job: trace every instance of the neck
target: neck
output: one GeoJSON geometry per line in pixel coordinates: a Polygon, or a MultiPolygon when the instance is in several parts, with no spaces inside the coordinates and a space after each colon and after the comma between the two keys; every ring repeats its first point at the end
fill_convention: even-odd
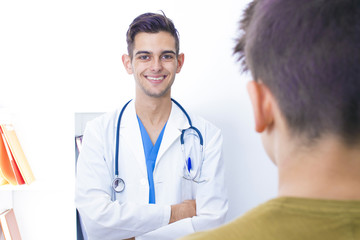
{"type": "Polygon", "coordinates": [[[290,149],[276,161],[278,166],[279,174],[279,196],[287,196],[326,199],[349,200],[360,200],[360,146],[349,147],[345,146],[339,141],[332,137],[324,137],[313,146],[305,149],[299,149],[298,145],[293,147],[284,145],[282,149],[290,149]]]}
{"type": "Polygon", "coordinates": [[[165,98],[140,97],[136,97],[135,102],[135,106],[136,112],[139,118],[143,121],[145,121],[151,123],[152,125],[156,125],[160,122],[166,122],[170,114],[172,105],[170,96],[165,98]]]}
{"type": "Polygon", "coordinates": [[[135,100],[135,105],[136,113],[140,119],[146,130],[153,144],[155,143],[160,133],[168,119],[170,115],[171,111],[172,102],[170,97],[163,97],[157,98],[147,97],[139,97],[137,96],[135,100]]]}

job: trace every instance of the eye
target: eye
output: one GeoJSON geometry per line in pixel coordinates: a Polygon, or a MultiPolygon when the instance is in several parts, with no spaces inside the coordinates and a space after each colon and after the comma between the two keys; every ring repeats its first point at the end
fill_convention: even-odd
{"type": "Polygon", "coordinates": [[[163,56],[162,54],[162,59],[167,60],[171,60],[175,57],[171,54],[164,54],[163,56]]]}
{"type": "Polygon", "coordinates": [[[146,55],[139,55],[138,58],[140,60],[149,60],[150,58],[150,56],[146,55]]]}

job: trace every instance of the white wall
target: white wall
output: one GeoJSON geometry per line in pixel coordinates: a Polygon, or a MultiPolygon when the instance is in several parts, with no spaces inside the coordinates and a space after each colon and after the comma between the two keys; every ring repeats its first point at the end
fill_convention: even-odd
{"type": "MultiPolygon", "coordinates": [[[[74,112],[105,112],[121,106],[127,100],[133,97],[134,84],[133,78],[126,73],[121,62],[121,55],[126,52],[125,33],[132,19],[143,12],[153,12],[162,9],[174,22],[180,33],[180,50],[185,53],[185,64],[173,87],[173,97],[181,102],[187,110],[195,112],[211,121],[223,130],[226,167],[230,206],[228,220],[234,219],[252,207],[276,195],[276,169],[268,159],[261,146],[260,138],[254,131],[251,108],[246,91],[246,83],[251,77],[240,73],[240,68],[232,55],[239,17],[248,0],[196,1],[177,1],[173,0],[153,1],[90,1],[69,0],[49,1],[30,0],[26,1],[0,1],[0,96],[1,118],[9,119],[14,123],[19,137],[37,180],[34,184],[29,186],[15,187],[13,193],[13,204],[24,239],[75,239],[74,188],[74,112]]],[[[8,187],[1,187],[0,191],[7,191],[8,187]]]]}

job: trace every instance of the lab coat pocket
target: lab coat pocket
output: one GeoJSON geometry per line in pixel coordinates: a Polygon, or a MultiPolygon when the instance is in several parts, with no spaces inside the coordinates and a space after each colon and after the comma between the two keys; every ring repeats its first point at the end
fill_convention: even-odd
{"type": "Polygon", "coordinates": [[[195,196],[196,186],[194,186],[194,182],[191,180],[187,180],[189,179],[182,178],[181,183],[182,183],[181,185],[182,197],[182,201],[185,200],[195,199],[195,196]]]}

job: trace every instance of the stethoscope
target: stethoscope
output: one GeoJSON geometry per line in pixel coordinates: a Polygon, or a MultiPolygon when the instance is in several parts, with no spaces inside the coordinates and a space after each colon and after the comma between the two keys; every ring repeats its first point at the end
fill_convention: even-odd
{"type": "MultiPolygon", "coordinates": [[[[192,122],[188,114],[182,106],[178,102],[173,99],[171,99],[180,109],[186,117],[190,126],[190,127],[181,131],[180,142],[185,161],[184,168],[184,173],[183,178],[199,183],[204,181],[199,180],[200,178],[203,161],[203,138],[201,132],[197,128],[192,125],[192,122]],[[185,138],[186,134],[193,137],[197,138],[199,142],[200,160],[197,167],[193,167],[194,163],[190,156],[186,157],[185,146],[185,138]]],[[[113,190],[118,193],[124,191],[125,187],[125,183],[123,179],[119,177],[118,165],[119,161],[119,145],[120,129],[120,125],[123,113],[126,108],[131,101],[130,99],[123,107],[119,115],[116,132],[116,140],[115,163],[115,176],[112,185],[113,190]]]]}

